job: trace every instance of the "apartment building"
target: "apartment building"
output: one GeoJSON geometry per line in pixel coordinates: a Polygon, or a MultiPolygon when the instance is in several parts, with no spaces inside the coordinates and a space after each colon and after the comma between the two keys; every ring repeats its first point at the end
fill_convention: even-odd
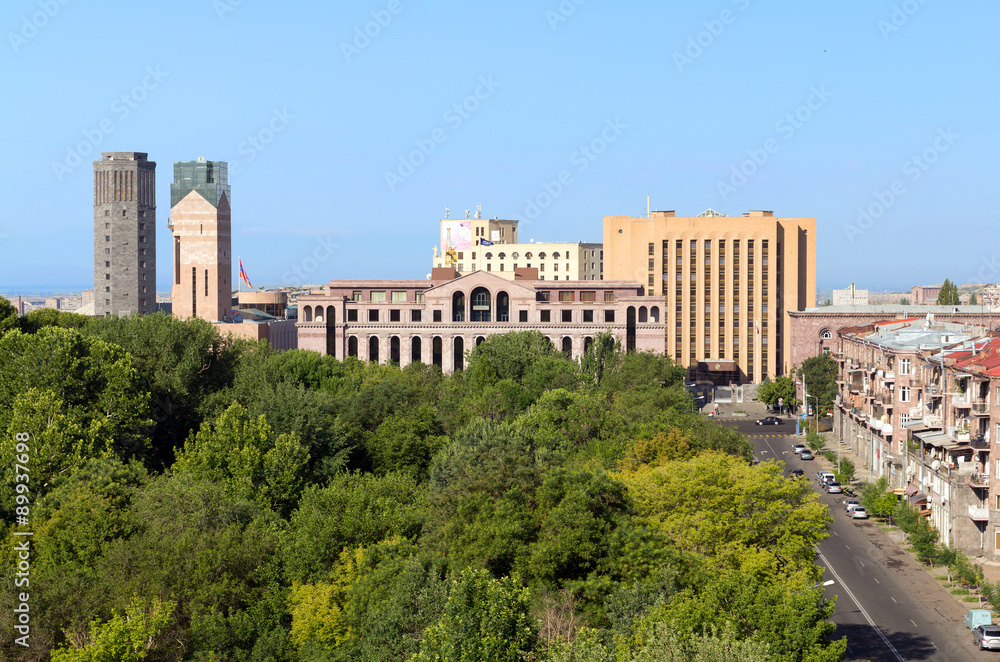
{"type": "Polygon", "coordinates": [[[440,222],[440,252],[434,247],[433,268],[456,269],[461,275],[484,270],[507,280],[514,280],[517,269],[537,269],[539,281],[601,280],[603,276],[603,245],[599,243],[573,242],[534,242],[520,243],[518,237],[518,220],[483,219],[478,211],[473,218],[459,219],[444,218],[440,222]]]}
{"type": "MultiPolygon", "coordinates": [[[[627,349],[662,353],[664,297],[646,297],[640,284],[627,282],[543,281],[534,278],[510,281],[493,272],[480,271],[460,275],[452,269],[435,269],[430,280],[331,281],[324,290],[298,295],[298,347],[343,359],[348,357],[403,366],[415,361],[438,365],[446,372],[463,369],[466,352],[493,334],[527,330],[538,330],[570,358],[578,358],[585,353],[593,339],[600,331],[610,331],[627,349]]],[[[534,269],[518,273],[535,275],[534,269]]]]}
{"type": "Polygon", "coordinates": [[[735,218],[710,210],[694,217],[677,217],[673,211],[654,211],[646,217],[610,216],[604,217],[605,278],[633,281],[646,285],[646,295],[667,297],[664,351],[691,372],[700,364],[732,363],[740,381],[757,382],[785,374],[791,369],[787,312],[815,306],[815,270],[816,218],[779,218],[769,211],[751,211],[735,218]]]}
{"type": "Polygon", "coordinates": [[[839,443],[857,450],[867,468],[889,480],[890,486],[928,517],[946,544],[953,544],[968,555],[1000,560],[1000,492],[990,495],[991,474],[1000,474],[1000,458],[991,466],[990,451],[1000,437],[1000,340],[985,337],[984,329],[964,324],[934,322],[930,315],[923,319],[891,320],[840,330],[834,356],[839,363],[838,400],[834,413],[834,425],[839,443]]]}

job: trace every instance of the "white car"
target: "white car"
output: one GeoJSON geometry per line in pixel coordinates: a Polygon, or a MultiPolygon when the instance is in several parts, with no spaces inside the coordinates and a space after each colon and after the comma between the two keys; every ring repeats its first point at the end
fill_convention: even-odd
{"type": "Polygon", "coordinates": [[[825,488],[828,493],[833,494],[839,494],[843,492],[843,489],[838,481],[832,479],[825,482],[825,488]]]}
{"type": "Polygon", "coordinates": [[[845,509],[849,514],[853,506],[860,506],[860,501],[856,499],[847,499],[843,501],[845,509]]]}
{"type": "Polygon", "coordinates": [[[853,519],[868,519],[869,515],[866,509],[862,506],[857,506],[851,510],[850,514],[853,519]]]}
{"type": "Polygon", "coordinates": [[[807,449],[807,447],[803,444],[794,444],[792,447],[793,453],[798,454],[807,449]]]}

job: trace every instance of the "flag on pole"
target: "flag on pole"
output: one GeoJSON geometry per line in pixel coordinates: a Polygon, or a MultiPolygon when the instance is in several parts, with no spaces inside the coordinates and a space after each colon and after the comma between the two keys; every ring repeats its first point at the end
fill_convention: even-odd
{"type": "Polygon", "coordinates": [[[242,281],[247,284],[251,291],[253,288],[250,282],[247,274],[243,266],[241,258],[239,258],[239,275],[242,281]]]}
{"type": "Polygon", "coordinates": [[[483,246],[494,246],[493,242],[485,239],[479,239],[479,244],[483,246]]]}

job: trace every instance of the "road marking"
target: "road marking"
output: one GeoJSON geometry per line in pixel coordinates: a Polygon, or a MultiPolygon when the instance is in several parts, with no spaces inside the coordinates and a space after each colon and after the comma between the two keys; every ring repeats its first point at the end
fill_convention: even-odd
{"type": "Polygon", "coordinates": [[[838,536],[839,538],[839,533],[835,531],[834,530],[834,534],[838,536]]]}
{"type": "Polygon", "coordinates": [[[932,645],[936,648],[934,649],[940,650],[933,641],[931,641],[932,645]]]}
{"type": "Polygon", "coordinates": [[[816,547],[817,554],[843,589],[849,596],[872,627],[895,657],[898,662],[906,662],[881,630],[877,627],[872,619],[846,584],[833,568],[821,551],[816,547]]]}
{"type": "Polygon", "coordinates": [[[865,564],[862,562],[864,561],[859,560],[859,562],[864,568],[865,564]]]}
{"type": "Polygon", "coordinates": [[[849,551],[850,549],[850,547],[849,546],[845,544],[845,546],[849,551]]]}
{"type": "Polygon", "coordinates": [[[894,597],[890,596],[890,598],[894,603],[898,604],[898,603],[895,599],[894,597]]]}
{"type": "Polygon", "coordinates": [[[916,629],[918,627],[916,623],[911,619],[909,619],[916,629]]]}
{"type": "Polygon", "coordinates": [[[872,577],[877,584],[881,584],[880,583],[877,579],[878,578],[872,577]]]}

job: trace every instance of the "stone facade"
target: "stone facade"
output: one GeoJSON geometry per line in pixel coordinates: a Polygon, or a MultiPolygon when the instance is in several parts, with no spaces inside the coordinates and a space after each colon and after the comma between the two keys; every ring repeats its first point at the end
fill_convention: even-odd
{"type": "Polygon", "coordinates": [[[223,322],[232,320],[232,284],[228,281],[232,274],[230,188],[229,189],[226,163],[200,160],[196,162],[175,162],[175,180],[171,185],[171,221],[169,225],[173,238],[173,254],[172,315],[182,319],[197,317],[213,322],[223,322]]]}
{"type": "Polygon", "coordinates": [[[105,152],[100,161],[94,161],[94,315],[101,316],[156,312],[156,236],[155,162],[147,161],[147,153],[125,152],[105,152]]]}
{"type": "Polygon", "coordinates": [[[221,323],[216,326],[221,333],[251,340],[266,340],[273,349],[280,351],[285,351],[298,348],[297,330],[294,320],[276,320],[263,322],[221,323]]]}
{"type": "Polygon", "coordinates": [[[636,283],[599,281],[509,281],[491,273],[480,271],[449,280],[421,281],[331,281],[324,291],[298,296],[298,346],[342,359],[351,356],[382,363],[392,362],[404,367],[413,360],[439,365],[446,373],[464,367],[465,354],[489,335],[535,329],[551,339],[555,346],[574,359],[582,356],[593,337],[605,329],[618,337],[626,348],[663,353],[663,315],[665,298],[643,296],[643,288],[636,283]]]}

